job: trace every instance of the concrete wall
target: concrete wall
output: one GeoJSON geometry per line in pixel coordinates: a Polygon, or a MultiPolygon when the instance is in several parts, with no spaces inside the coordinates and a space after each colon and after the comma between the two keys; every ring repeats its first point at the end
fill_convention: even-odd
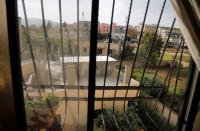
{"type": "Polygon", "coordinates": [[[34,72],[32,63],[31,62],[27,62],[29,63],[22,64],[22,74],[25,80],[27,80],[31,73],[32,74],[34,72]]]}
{"type": "MultiPolygon", "coordinates": [[[[172,110],[171,115],[169,120],[169,124],[174,127],[176,126],[178,118],[178,113],[176,113],[176,112],[172,110]]],[[[169,116],[170,108],[169,107],[165,105],[164,111],[163,112],[163,116],[162,117],[167,121],[169,116]]],[[[156,110],[158,111],[158,114],[161,114],[163,106],[163,105],[164,104],[159,101],[157,101],[156,110]]],[[[153,101],[153,104],[154,106],[156,101],[153,101]]]]}
{"type": "MultiPolygon", "coordinates": [[[[89,42],[82,42],[80,45],[80,55],[83,56],[88,56],[89,54],[90,49],[90,45],[89,42]]],[[[108,43],[100,42],[98,42],[97,45],[97,49],[102,49],[102,54],[98,54],[101,55],[105,55],[105,56],[107,55],[107,51],[108,43]]],[[[113,53],[119,54],[121,52],[122,46],[121,48],[119,43],[111,43],[110,45],[110,49],[111,49],[113,53]]],[[[137,47],[137,44],[128,44],[134,48],[137,47]]]]}
{"type": "MultiPolygon", "coordinates": [[[[76,82],[77,80],[77,75],[74,74],[77,74],[77,66],[76,64],[78,63],[71,64],[73,63],[65,63],[65,72],[66,80],[67,82],[69,78],[70,79],[70,82],[73,78],[76,82]]],[[[79,71],[80,79],[84,79],[86,81],[88,80],[89,70],[89,63],[87,62],[80,62],[79,65],[79,71]]],[[[105,64],[107,63],[103,62],[97,62],[96,69],[96,76],[99,77],[104,77],[105,71],[105,64]]],[[[114,70],[116,65],[116,62],[114,61],[115,62],[111,61],[113,62],[108,62],[107,72],[107,76],[109,77],[113,77],[113,79],[115,79],[117,78],[113,76],[116,76],[116,74],[114,70]]]]}
{"type": "MultiPolygon", "coordinates": [[[[34,68],[32,62],[32,60],[30,59],[28,60],[26,60],[21,63],[22,69],[22,74],[25,81],[27,81],[31,74],[35,74],[34,68]]],[[[43,84],[49,84],[49,75],[47,71],[46,69],[45,71],[45,65],[43,64],[38,64],[40,65],[36,65],[37,71],[39,76],[38,77],[40,83],[43,84]]]]}

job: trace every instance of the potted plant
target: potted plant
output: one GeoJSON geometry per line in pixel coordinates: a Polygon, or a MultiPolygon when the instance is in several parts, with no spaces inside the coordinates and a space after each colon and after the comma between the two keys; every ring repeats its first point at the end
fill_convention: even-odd
{"type": "Polygon", "coordinates": [[[55,118],[55,114],[59,104],[59,97],[58,97],[54,94],[53,93],[49,93],[43,97],[35,98],[25,98],[25,102],[26,114],[27,123],[28,127],[33,128],[49,128],[52,124],[53,123],[55,118]]]}

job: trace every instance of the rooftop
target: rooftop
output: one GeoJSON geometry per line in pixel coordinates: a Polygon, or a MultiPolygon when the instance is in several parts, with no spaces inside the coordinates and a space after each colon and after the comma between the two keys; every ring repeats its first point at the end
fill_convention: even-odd
{"type": "MultiPolygon", "coordinates": [[[[78,58],[77,60],[78,57],[76,56],[72,56],[74,57],[64,57],[64,62],[67,63],[78,62],[78,58]]],[[[89,56],[79,56],[79,62],[89,62],[89,56]]],[[[107,56],[97,56],[96,59],[97,62],[106,62],[107,56]]],[[[117,61],[117,60],[111,57],[108,57],[108,61],[117,61]]],[[[60,57],[61,62],[62,61],[62,57],[60,57]]]]}

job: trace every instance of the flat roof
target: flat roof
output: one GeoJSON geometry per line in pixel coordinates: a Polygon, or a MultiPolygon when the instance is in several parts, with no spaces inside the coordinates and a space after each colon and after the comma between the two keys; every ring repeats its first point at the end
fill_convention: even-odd
{"type": "MultiPolygon", "coordinates": [[[[64,62],[67,63],[77,62],[77,58],[78,58],[77,56],[72,56],[74,57],[64,57],[64,62]]],[[[106,62],[107,56],[97,56],[96,59],[97,62],[106,62]]],[[[89,56],[79,56],[79,61],[80,62],[89,62],[89,56]]],[[[117,60],[111,57],[108,57],[108,61],[110,62],[113,61],[117,61],[117,60]]],[[[62,57],[60,57],[61,62],[62,61],[62,57]]]]}

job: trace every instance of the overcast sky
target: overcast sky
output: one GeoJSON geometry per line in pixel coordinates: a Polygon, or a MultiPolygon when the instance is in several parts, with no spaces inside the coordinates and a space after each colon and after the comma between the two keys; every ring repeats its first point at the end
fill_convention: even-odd
{"type": "MultiPolygon", "coordinates": [[[[63,21],[66,21],[68,23],[72,23],[77,21],[77,0],[62,0],[62,3],[63,21]]],[[[114,22],[119,24],[121,25],[125,25],[126,17],[128,15],[128,11],[130,3],[130,0],[116,0],[114,16],[114,22]]],[[[130,22],[130,25],[136,25],[142,21],[144,15],[145,9],[147,2],[147,0],[133,0],[133,4],[130,22]]],[[[54,21],[59,22],[59,17],[58,0],[44,0],[45,17],[46,19],[54,21]]],[[[148,24],[156,24],[160,13],[163,2],[163,0],[151,0],[150,3],[149,12],[148,10],[147,20],[146,20],[148,24]]],[[[99,15],[99,20],[102,24],[102,22],[106,23],[110,23],[111,13],[112,4],[112,0],[100,0],[99,15]]],[[[28,18],[41,18],[41,7],[40,0],[25,0],[28,18]]],[[[90,21],[91,17],[91,0],[79,0],[80,2],[80,20],[86,20],[90,21]]],[[[171,4],[169,0],[167,0],[163,15],[161,22],[161,25],[168,26],[170,26],[174,17],[174,13],[171,4]]],[[[23,18],[24,18],[21,0],[18,0],[18,4],[19,16],[23,18]]]]}

